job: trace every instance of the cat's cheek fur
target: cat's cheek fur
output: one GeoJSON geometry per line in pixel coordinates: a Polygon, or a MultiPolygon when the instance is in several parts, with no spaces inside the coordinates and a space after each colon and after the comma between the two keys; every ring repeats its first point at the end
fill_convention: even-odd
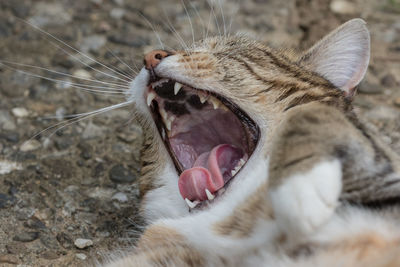
{"type": "Polygon", "coordinates": [[[131,83],[129,89],[126,93],[126,97],[128,101],[134,101],[136,110],[142,114],[147,116],[150,121],[151,119],[148,107],[145,101],[144,94],[145,90],[146,90],[149,79],[150,76],[148,71],[144,68],[142,68],[138,75],[135,78],[131,83]]]}
{"type": "Polygon", "coordinates": [[[162,183],[162,186],[158,187],[153,190],[149,191],[144,197],[143,202],[143,213],[144,217],[148,223],[151,223],[158,219],[163,218],[175,218],[183,216],[189,214],[187,205],[179,193],[178,183],[177,181],[178,177],[176,171],[172,164],[167,164],[163,171],[154,180],[158,182],[162,183]]]}
{"type": "Polygon", "coordinates": [[[286,232],[290,238],[295,239],[310,235],[328,220],[333,214],[339,202],[339,197],[342,187],[342,176],[341,163],[336,159],[331,161],[324,161],[317,164],[310,170],[304,173],[297,173],[287,178],[276,188],[271,189],[269,194],[275,217],[279,226],[283,232],[286,232]]]}

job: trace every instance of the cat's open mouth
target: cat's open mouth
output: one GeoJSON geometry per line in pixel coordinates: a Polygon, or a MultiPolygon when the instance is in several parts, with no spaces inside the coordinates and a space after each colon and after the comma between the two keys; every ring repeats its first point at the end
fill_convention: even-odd
{"type": "Polygon", "coordinates": [[[147,104],[150,108],[155,123],[179,174],[178,184],[181,195],[191,209],[212,201],[217,195],[221,194],[229,183],[246,163],[256,147],[259,136],[259,128],[251,118],[229,100],[219,95],[187,86],[173,80],[164,78],[157,78],[157,81],[149,84],[145,97],[147,104]]]}

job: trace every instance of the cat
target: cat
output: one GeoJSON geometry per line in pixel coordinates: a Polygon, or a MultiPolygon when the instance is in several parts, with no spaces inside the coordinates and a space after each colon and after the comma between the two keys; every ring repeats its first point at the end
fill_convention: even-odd
{"type": "Polygon", "coordinates": [[[352,101],[358,85],[366,73],[370,55],[370,37],[365,21],[354,18],[336,29],[305,52],[300,54],[285,50],[274,50],[242,35],[207,38],[197,43],[188,51],[155,50],[145,56],[143,68],[131,84],[127,99],[134,101],[137,118],[143,128],[145,137],[142,154],[142,174],[140,180],[142,198],[141,211],[148,225],[136,248],[105,266],[311,266],[400,266],[400,210],[397,205],[400,194],[400,159],[374,133],[359,121],[352,109],[352,101]]]}

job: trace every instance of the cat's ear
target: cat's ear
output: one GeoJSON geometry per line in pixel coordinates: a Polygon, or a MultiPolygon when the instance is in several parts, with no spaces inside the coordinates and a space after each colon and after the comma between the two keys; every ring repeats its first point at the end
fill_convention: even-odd
{"type": "Polygon", "coordinates": [[[326,36],[307,51],[300,59],[300,63],[306,66],[317,73],[321,75],[343,91],[345,91],[347,96],[353,96],[355,92],[355,88],[363,78],[366,72],[369,63],[370,53],[370,36],[365,22],[361,19],[351,19],[326,36]]]}

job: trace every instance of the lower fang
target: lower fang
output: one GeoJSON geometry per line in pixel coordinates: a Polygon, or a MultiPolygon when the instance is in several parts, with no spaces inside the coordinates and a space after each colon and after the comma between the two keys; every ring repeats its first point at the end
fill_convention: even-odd
{"type": "Polygon", "coordinates": [[[205,190],[208,200],[213,200],[214,199],[214,195],[207,189],[205,189],[205,190]]]}
{"type": "Polygon", "coordinates": [[[197,201],[195,201],[193,202],[186,198],[185,197],[185,201],[189,207],[190,208],[192,209],[196,207],[199,202],[197,201]]]}

